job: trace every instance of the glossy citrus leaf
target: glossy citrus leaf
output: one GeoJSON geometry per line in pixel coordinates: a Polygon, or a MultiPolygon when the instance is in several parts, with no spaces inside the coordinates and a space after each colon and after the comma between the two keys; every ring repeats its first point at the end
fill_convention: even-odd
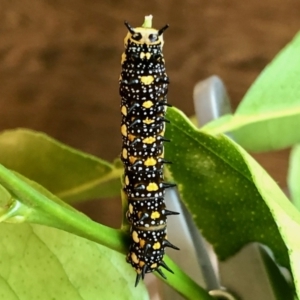
{"type": "MultiPolygon", "coordinates": [[[[203,234],[212,244],[220,259],[225,259],[233,254],[246,244],[255,241],[259,242],[268,246],[272,249],[278,263],[289,268],[291,259],[296,264],[299,260],[297,256],[300,249],[295,229],[300,227],[300,216],[275,183],[251,157],[241,148],[223,135],[215,137],[204,133],[196,129],[184,115],[174,108],[167,111],[167,116],[171,123],[167,128],[166,135],[172,141],[166,145],[166,159],[173,162],[169,169],[173,178],[177,182],[180,193],[184,202],[191,213],[196,224],[203,234]],[[283,226],[287,226],[285,230],[281,230],[283,226]]],[[[299,278],[299,269],[293,268],[295,278],[299,278]]]]}
{"type": "Polygon", "coordinates": [[[109,299],[149,299],[145,286],[141,283],[136,289],[133,283],[134,271],[125,261],[123,255],[90,241],[62,231],[44,226],[26,224],[14,225],[1,223],[0,228],[0,239],[1,243],[0,252],[0,298],[13,300],[52,299],[76,300],[109,299]]]}
{"type": "Polygon", "coordinates": [[[250,88],[242,100],[233,116],[228,116],[212,122],[204,127],[205,131],[212,134],[231,132],[235,140],[246,149],[252,151],[266,151],[284,148],[295,144],[300,141],[300,131],[296,129],[300,127],[300,58],[299,54],[300,50],[300,32],[295,37],[274,59],[263,71],[250,88]]]}
{"type": "Polygon", "coordinates": [[[241,154],[245,160],[252,174],[254,183],[263,199],[268,206],[278,228],[280,234],[286,246],[289,257],[291,271],[292,271],[294,283],[298,297],[300,299],[300,271],[299,267],[300,255],[300,242],[297,234],[300,232],[300,214],[292,203],[287,198],[283,192],[275,182],[259,164],[245,151],[241,148],[239,148],[241,154]]]}
{"type": "Polygon", "coordinates": [[[51,138],[45,134],[25,129],[17,129],[5,131],[0,134],[0,163],[6,167],[17,172],[38,183],[62,199],[70,203],[82,200],[119,195],[120,187],[120,178],[122,170],[115,167],[115,166],[93,156],[79,151],[65,145],[51,138]]]}

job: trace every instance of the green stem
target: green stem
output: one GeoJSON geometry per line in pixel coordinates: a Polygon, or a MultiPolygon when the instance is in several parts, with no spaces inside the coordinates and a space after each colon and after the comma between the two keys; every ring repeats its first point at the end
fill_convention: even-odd
{"type": "MultiPolygon", "coordinates": [[[[170,269],[175,273],[168,276],[168,280],[162,279],[164,282],[174,289],[188,300],[211,300],[216,298],[209,295],[207,291],[201,287],[185,273],[181,269],[178,265],[176,265],[168,256],[164,256],[164,260],[170,269]]],[[[156,272],[155,275],[160,276],[156,272]]]]}
{"type": "Polygon", "coordinates": [[[29,185],[21,180],[13,173],[1,165],[0,166],[0,182],[4,187],[15,195],[17,199],[24,202],[26,206],[32,208],[32,213],[27,216],[27,221],[34,223],[50,226],[70,232],[77,235],[94,241],[119,252],[124,253],[126,252],[126,244],[128,244],[128,237],[124,232],[102,225],[91,220],[83,214],[73,211],[54,202],[44,195],[40,193],[29,185]]]}

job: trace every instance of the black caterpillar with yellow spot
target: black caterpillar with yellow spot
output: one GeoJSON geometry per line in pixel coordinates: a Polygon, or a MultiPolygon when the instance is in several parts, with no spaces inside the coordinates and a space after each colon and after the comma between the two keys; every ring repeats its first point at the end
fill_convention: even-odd
{"type": "Polygon", "coordinates": [[[135,285],[139,282],[140,278],[144,279],[145,274],[156,271],[164,278],[166,278],[159,266],[163,267],[173,273],[163,260],[165,247],[178,248],[170,243],[167,238],[167,216],[179,213],[167,210],[164,201],[165,189],[175,185],[164,182],[163,165],[169,162],[164,159],[164,142],[169,140],[164,139],[165,123],[169,122],[165,118],[169,78],[166,74],[164,60],[162,52],[163,42],[163,32],[167,29],[168,24],[159,30],[150,27],[152,16],[147,16],[143,27],[133,28],[125,21],[128,32],[124,40],[125,51],[122,55],[122,69],[120,80],[121,111],[122,115],[121,130],[123,141],[121,157],[125,169],[124,174],[124,188],[128,201],[127,219],[131,225],[130,231],[132,240],[127,258],[127,262],[131,264],[137,273],[135,285]]]}

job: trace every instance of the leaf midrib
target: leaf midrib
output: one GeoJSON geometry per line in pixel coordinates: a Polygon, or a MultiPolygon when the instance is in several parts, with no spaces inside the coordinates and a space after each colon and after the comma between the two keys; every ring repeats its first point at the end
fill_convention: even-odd
{"type": "Polygon", "coordinates": [[[233,115],[229,122],[222,124],[219,126],[206,129],[203,126],[203,131],[212,134],[218,134],[233,131],[240,128],[253,124],[253,123],[267,121],[273,119],[279,119],[291,116],[295,116],[300,114],[300,106],[295,108],[291,108],[279,111],[269,112],[264,112],[257,114],[243,114],[237,113],[233,115]]]}
{"type": "Polygon", "coordinates": [[[75,187],[61,191],[55,194],[60,198],[67,198],[81,193],[87,190],[92,189],[98,185],[105,183],[113,179],[120,178],[124,169],[120,169],[114,168],[116,169],[112,169],[112,171],[105,176],[98,178],[94,180],[83,183],[75,187]]]}

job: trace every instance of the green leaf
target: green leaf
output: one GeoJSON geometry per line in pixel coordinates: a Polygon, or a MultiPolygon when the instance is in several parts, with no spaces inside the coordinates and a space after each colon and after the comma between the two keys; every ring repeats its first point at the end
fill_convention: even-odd
{"type": "Polygon", "coordinates": [[[107,197],[119,195],[120,187],[120,177],[122,173],[122,169],[117,168],[113,165],[97,158],[69,147],[55,140],[44,134],[25,129],[18,129],[5,131],[0,135],[0,163],[6,167],[15,171],[40,184],[50,191],[69,203],[73,203],[77,201],[101,197],[107,197]]]}
{"type": "Polygon", "coordinates": [[[263,199],[268,206],[277,225],[279,232],[282,237],[287,249],[289,257],[290,265],[298,298],[300,297],[300,271],[299,267],[300,255],[300,242],[297,234],[300,232],[300,214],[292,204],[286,197],[282,191],[275,182],[259,164],[240,147],[240,151],[244,158],[253,176],[253,180],[257,188],[263,199]]]}
{"type": "Polygon", "coordinates": [[[0,238],[1,242],[0,253],[0,298],[12,300],[53,299],[75,300],[108,299],[149,299],[145,286],[141,284],[135,289],[133,282],[134,273],[130,265],[125,262],[123,255],[85,239],[45,226],[24,224],[20,225],[0,224],[0,238]]]}
{"type": "MultiPolygon", "coordinates": [[[[4,194],[7,201],[4,204],[3,210],[0,209],[0,221],[13,222],[31,222],[55,227],[99,243],[105,246],[124,254],[127,254],[130,236],[127,232],[110,228],[94,222],[84,215],[69,206],[41,187],[36,183],[30,181],[17,174],[15,174],[4,167],[0,164],[0,181],[4,190],[0,190],[0,194],[4,194]]],[[[165,260],[172,269],[176,272],[176,276],[170,276],[166,283],[174,288],[188,299],[210,300],[211,298],[205,290],[199,286],[169,259],[165,256],[165,260]]]]}
{"type": "Polygon", "coordinates": [[[292,148],[292,150],[290,154],[289,166],[288,175],[288,185],[291,196],[292,199],[295,206],[300,210],[300,158],[300,145],[297,145],[292,148]]]}
{"type": "Polygon", "coordinates": [[[274,59],[264,70],[256,80],[248,91],[234,114],[231,118],[227,117],[221,121],[214,121],[203,128],[207,132],[213,134],[231,132],[235,140],[246,149],[252,151],[265,151],[285,148],[295,144],[300,141],[300,131],[296,129],[300,127],[300,55],[300,32],[295,37],[274,59]]]}
{"type": "Polygon", "coordinates": [[[166,145],[166,159],[173,162],[169,169],[178,186],[181,196],[199,229],[212,244],[220,259],[225,259],[233,254],[246,244],[255,241],[265,244],[271,248],[278,262],[287,268],[291,266],[299,294],[300,288],[298,284],[300,272],[296,265],[300,260],[300,243],[298,237],[300,230],[300,215],[275,183],[263,169],[240,147],[223,135],[214,137],[197,130],[184,115],[174,108],[167,110],[167,118],[172,122],[167,128],[166,135],[172,142],[166,145]]]}

